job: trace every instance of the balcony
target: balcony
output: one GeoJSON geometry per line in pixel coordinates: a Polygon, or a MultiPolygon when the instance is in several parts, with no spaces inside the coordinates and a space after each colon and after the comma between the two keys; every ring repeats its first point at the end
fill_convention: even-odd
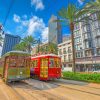
{"type": "Polygon", "coordinates": [[[68,60],[64,60],[64,62],[69,63],[73,61],[73,59],[66,59],[68,60]]]}
{"type": "Polygon", "coordinates": [[[96,48],[99,49],[100,48],[100,44],[96,44],[96,48]]]}
{"type": "Polygon", "coordinates": [[[100,33],[98,33],[95,35],[95,39],[96,38],[100,37],[100,33]]]}
{"type": "Polygon", "coordinates": [[[84,36],[84,40],[88,40],[88,36],[84,36]]]}

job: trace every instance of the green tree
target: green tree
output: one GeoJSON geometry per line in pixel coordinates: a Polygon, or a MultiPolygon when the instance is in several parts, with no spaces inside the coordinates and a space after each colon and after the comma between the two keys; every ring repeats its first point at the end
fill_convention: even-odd
{"type": "Polygon", "coordinates": [[[58,52],[57,53],[58,50],[57,45],[53,43],[49,43],[47,44],[42,46],[41,44],[38,49],[38,46],[36,51],[38,54],[38,50],[39,48],[39,52],[44,53],[44,52],[47,53],[52,53],[57,54],[58,52]]]}
{"type": "Polygon", "coordinates": [[[82,15],[88,12],[84,9],[80,9],[73,4],[70,3],[67,7],[68,8],[62,8],[58,13],[58,15],[63,19],[57,20],[61,22],[61,23],[65,23],[65,24],[70,26],[71,35],[72,47],[73,61],[73,71],[75,72],[76,67],[75,69],[76,66],[75,65],[75,54],[74,41],[74,33],[73,35],[74,28],[74,24],[79,22],[83,20],[74,21],[77,19],[82,15]]]}
{"type": "Polygon", "coordinates": [[[25,43],[26,49],[29,53],[30,53],[32,49],[32,46],[36,43],[34,38],[32,36],[28,36],[23,39],[21,40],[25,43]]]}
{"type": "Polygon", "coordinates": [[[30,53],[31,53],[32,47],[36,42],[34,38],[31,36],[26,36],[28,37],[24,37],[21,42],[14,47],[14,50],[19,50],[26,51],[30,53]]]}
{"type": "MultiPolygon", "coordinates": [[[[92,13],[97,12],[99,12],[98,15],[99,20],[100,20],[100,0],[90,0],[90,1],[86,3],[85,9],[88,11],[91,11],[92,13]]],[[[86,0],[83,1],[86,2],[86,0]]]]}
{"type": "Polygon", "coordinates": [[[20,43],[16,45],[13,49],[15,50],[26,51],[26,43],[24,42],[20,42],[20,43]]]}
{"type": "Polygon", "coordinates": [[[48,48],[48,52],[55,53],[53,54],[58,54],[58,49],[57,44],[51,43],[49,43],[48,48]]]}

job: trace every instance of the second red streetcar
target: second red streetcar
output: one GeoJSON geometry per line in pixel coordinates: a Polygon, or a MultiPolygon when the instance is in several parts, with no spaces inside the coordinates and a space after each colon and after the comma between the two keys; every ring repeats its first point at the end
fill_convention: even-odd
{"type": "Polygon", "coordinates": [[[31,58],[31,78],[32,76],[36,76],[41,80],[49,80],[59,78],[61,77],[61,58],[59,56],[52,54],[46,54],[44,55],[40,55],[32,57],[31,58]]]}

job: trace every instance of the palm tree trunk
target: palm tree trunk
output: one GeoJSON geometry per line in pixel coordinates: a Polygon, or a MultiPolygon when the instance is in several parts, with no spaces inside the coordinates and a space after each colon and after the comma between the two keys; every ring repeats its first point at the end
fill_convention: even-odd
{"type": "Polygon", "coordinates": [[[75,58],[75,52],[74,39],[74,32],[73,34],[74,27],[74,23],[71,23],[70,26],[71,32],[71,36],[72,48],[72,52],[73,62],[72,69],[74,73],[76,71],[75,58]]]}
{"type": "Polygon", "coordinates": [[[28,53],[31,53],[31,45],[28,45],[28,53]]]}

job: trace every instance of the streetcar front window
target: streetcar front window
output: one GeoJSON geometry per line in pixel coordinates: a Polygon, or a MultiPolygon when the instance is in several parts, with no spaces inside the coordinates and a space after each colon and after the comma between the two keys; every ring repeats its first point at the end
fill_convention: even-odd
{"type": "Polygon", "coordinates": [[[17,67],[25,67],[25,57],[23,56],[18,56],[17,63],[17,67]]]}
{"type": "Polygon", "coordinates": [[[10,67],[16,67],[17,63],[17,60],[16,56],[11,56],[10,59],[10,67]]]}
{"type": "Polygon", "coordinates": [[[60,59],[58,58],[50,58],[49,63],[49,67],[51,68],[55,68],[60,67],[61,63],[60,65],[60,59]]]}

